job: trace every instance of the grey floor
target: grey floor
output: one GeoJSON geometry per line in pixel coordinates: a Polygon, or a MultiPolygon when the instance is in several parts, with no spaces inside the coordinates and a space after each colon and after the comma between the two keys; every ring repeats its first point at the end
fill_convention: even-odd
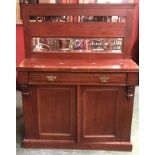
{"type": "Polygon", "coordinates": [[[21,98],[21,94],[18,90],[16,94],[17,95],[16,100],[17,100],[16,115],[16,122],[17,120],[16,127],[16,155],[138,155],[139,153],[139,133],[138,135],[139,127],[139,106],[138,104],[139,100],[138,87],[136,87],[136,89],[134,101],[134,109],[132,125],[132,132],[131,139],[133,144],[133,148],[132,152],[105,151],[100,151],[92,150],[94,151],[86,150],[80,150],[54,149],[25,149],[21,147],[21,143],[23,138],[23,133],[24,129],[23,124],[22,105],[21,98]]]}

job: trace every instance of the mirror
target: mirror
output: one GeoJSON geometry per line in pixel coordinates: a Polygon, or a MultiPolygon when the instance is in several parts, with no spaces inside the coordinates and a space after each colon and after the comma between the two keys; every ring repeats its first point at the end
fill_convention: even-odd
{"type": "Polygon", "coordinates": [[[35,52],[97,52],[104,53],[106,52],[118,53],[122,52],[123,40],[123,38],[48,38],[44,37],[38,38],[40,37],[33,37],[32,40],[32,51],[35,52]]]}

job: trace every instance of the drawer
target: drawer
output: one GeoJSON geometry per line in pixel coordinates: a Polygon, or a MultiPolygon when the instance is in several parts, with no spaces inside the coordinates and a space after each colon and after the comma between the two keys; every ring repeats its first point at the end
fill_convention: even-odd
{"type": "Polygon", "coordinates": [[[87,83],[104,84],[121,84],[125,85],[126,83],[126,73],[30,73],[29,76],[30,83],[45,83],[50,82],[55,83],[62,82],[67,83],[65,82],[74,83],[83,83],[87,84],[87,83]]]}

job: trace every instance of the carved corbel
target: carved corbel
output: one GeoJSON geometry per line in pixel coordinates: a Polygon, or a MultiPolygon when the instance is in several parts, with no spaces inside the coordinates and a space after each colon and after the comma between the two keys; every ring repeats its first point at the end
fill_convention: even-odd
{"type": "Polygon", "coordinates": [[[22,84],[21,87],[22,95],[25,96],[29,96],[31,94],[29,88],[30,87],[26,84],[22,84]]]}
{"type": "Polygon", "coordinates": [[[127,99],[129,100],[134,98],[134,94],[135,88],[134,86],[127,86],[126,90],[127,92],[127,99]]]}

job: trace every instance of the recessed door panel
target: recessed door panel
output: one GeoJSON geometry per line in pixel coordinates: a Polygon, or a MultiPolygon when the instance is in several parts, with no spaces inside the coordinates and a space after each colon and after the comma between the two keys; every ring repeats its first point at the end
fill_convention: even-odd
{"type": "Polygon", "coordinates": [[[66,139],[71,140],[75,139],[76,127],[76,91],[75,87],[71,86],[48,86],[42,87],[44,86],[39,86],[37,90],[37,111],[38,127],[39,137],[42,138],[46,138],[56,140],[63,139],[68,140],[66,139]]]}
{"type": "Polygon", "coordinates": [[[119,91],[120,93],[119,87],[115,87],[95,86],[85,86],[81,87],[81,99],[82,103],[80,108],[81,112],[81,114],[80,118],[82,127],[81,128],[81,137],[82,141],[88,141],[86,140],[93,141],[112,141],[118,139],[118,135],[119,136],[117,131],[119,130],[118,120],[120,116],[119,117],[118,111],[122,110],[120,109],[122,108],[118,109],[120,105],[119,104],[119,91]]]}

